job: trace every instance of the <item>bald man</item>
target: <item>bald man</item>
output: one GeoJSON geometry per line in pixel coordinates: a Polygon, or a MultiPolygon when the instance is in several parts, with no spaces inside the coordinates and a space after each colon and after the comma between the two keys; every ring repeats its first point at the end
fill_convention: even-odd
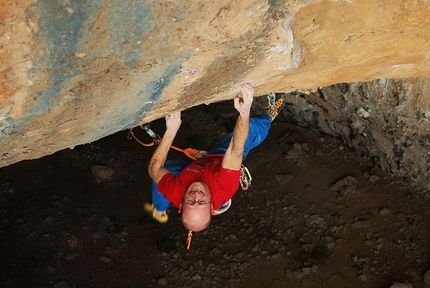
{"type": "Polygon", "coordinates": [[[245,83],[240,86],[241,94],[234,99],[234,106],[239,115],[233,132],[222,141],[217,148],[203,158],[192,161],[186,160],[166,161],[167,155],[181,124],[181,112],[176,112],[166,117],[166,131],[150,161],[148,169],[149,175],[153,179],[152,194],[153,204],[145,203],[144,210],[160,223],[165,223],[169,219],[166,210],[169,204],[173,203],[182,213],[182,223],[188,230],[197,232],[205,229],[209,226],[212,214],[230,200],[237,191],[240,183],[241,165],[250,150],[259,145],[267,136],[272,122],[285,102],[285,94],[269,97],[269,105],[264,115],[250,119],[250,111],[253,100],[254,91],[251,84],[245,83]]]}

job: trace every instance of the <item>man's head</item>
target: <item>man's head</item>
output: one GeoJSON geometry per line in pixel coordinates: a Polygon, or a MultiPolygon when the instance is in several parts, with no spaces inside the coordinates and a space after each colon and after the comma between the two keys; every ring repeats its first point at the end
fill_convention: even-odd
{"type": "Polygon", "coordinates": [[[182,204],[182,220],[183,224],[188,230],[192,231],[197,232],[201,231],[205,229],[209,226],[213,209],[211,202],[211,195],[207,185],[201,181],[196,181],[191,184],[188,188],[184,196],[182,204]]]}

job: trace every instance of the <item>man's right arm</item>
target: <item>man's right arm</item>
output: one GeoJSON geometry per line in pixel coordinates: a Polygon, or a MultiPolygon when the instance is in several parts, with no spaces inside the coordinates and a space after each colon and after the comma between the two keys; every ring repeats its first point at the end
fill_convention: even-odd
{"type": "Polygon", "coordinates": [[[242,93],[242,102],[238,96],[234,100],[234,106],[239,113],[240,113],[234,129],[233,136],[223,158],[222,167],[233,170],[239,170],[241,166],[243,160],[244,148],[249,132],[250,110],[253,100],[254,91],[252,85],[248,83],[245,83],[240,86],[242,93]]]}
{"type": "Polygon", "coordinates": [[[180,112],[176,112],[166,117],[166,130],[163,136],[161,141],[158,145],[149,163],[148,170],[150,176],[157,184],[165,174],[170,172],[164,168],[164,164],[167,158],[168,153],[171,146],[175,138],[181,124],[181,116],[180,112]]]}

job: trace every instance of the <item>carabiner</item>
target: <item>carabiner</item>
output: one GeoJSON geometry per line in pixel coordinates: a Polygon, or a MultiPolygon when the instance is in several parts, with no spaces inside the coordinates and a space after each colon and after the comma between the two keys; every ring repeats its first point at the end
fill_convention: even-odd
{"type": "Polygon", "coordinates": [[[248,190],[251,185],[252,177],[248,169],[242,163],[241,169],[240,182],[243,191],[244,189],[244,191],[248,190]]]}
{"type": "Polygon", "coordinates": [[[158,144],[160,141],[158,140],[161,140],[161,137],[150,129],[149,124],[148,122],[147,124],[145,124],[142,128],[146,131],[149,136],[153,138],[154,143],[158,144]]]}

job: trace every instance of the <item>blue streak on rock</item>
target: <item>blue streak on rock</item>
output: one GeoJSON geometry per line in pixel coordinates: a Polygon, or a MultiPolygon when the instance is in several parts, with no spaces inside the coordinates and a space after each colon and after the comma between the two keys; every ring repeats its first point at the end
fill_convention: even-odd
{"type": "Polygon", "coordinates": [[[65,91],[64,82],[56,82],[54,85],[40,92],[38,97],[37,97],[36,101],[38,101],[38,105],[33,105],[30,107],[28,115],[38,115],[42,114],[51,108],[51,100],[57,96],[58,95],[62,95],[65,91]]]}
{"type": "Polygon", "coordinates": [[[94,139],[99,139],[118,131],[118,130],[125,129],[136,126],[139,121],[149,112],[152,111],[153,103],[160,99],[164,89],[168,86],[179,72],[182,66],[183,60],[181,58],[178,62],[168,67],[163,74],[163,76],[156,80],[149,83],[146,87],[146,91],[141,92],[142,96],[149,95],[149,99],[146,101],[141,103],[142,107],[134,114],[127,114],[128,108],[123,106],[118,107],[115,111],[111,112],[111,117],[104,120],[106,121],[100,124],[101,127],[106,127],[112,130],[101,129],[94,137],[94,139]],[[111,119],[117,119],[115,123],[115,127],[108,122],[113,120],[111,119]],[[153,102],[148,105],[148,101],[153,102]]]}
{"type": "MultiPolygon", "coordinates": [[[[181,63],[177,63],[167,68],[162,77],[156,80],[149,83],[146,87],[146,94],[149,95],[149,100],[153,103],[160,99],[164,89],[170,84],[173,79],[179,72],[182,66],[182,60],[181,63]]],[[[142,103],[143,106],[134,118],[139,120],[146,115],[146,113],[152,110],[153,104],[149,105],[148,106],[146,101],[145,103],[142,103]]]]}
{"type": "Polygon", "coordinates": [[[277,6],[279,4],[280,0],[269,0],[268,2],[270,6],[277,6]]]}
{"type": "Polygon", "coordinates": [[[34,97],[35,101],[27,113],[28,117],[21,119],[15,128],[19,130],[29,121],[31,121],[31,116],[43,114],[51,107],[51,100],[63,94],[67,86],[67,80],[81,74],[82,72],[76,59],[75,53],[81,52],[85,49],[82,44],[88,34],[85,28],[88,23],[92,23],[99,8],[98,1],[80,0],[65,1],[49,0],[39,1],[32,5],[32,9],[38,12],[39,18],[39,31],[36,35],[36,40],[46,47],[48,52],[43,55],[37,55],[33,60],[33,67],[28,74],[29,79],[33,79],[40,68],[45,69],[48,73],[48,78],[53,84],[46,89],[37,93],[34,97]]]}
{"type": "Polygon", "coordinates": [[[39,25],[39,31],[38,35],[43,42],[49,49],[49,54],[47,68],[49,75],[49,80],[60,81],[68,79],[82,73],[78,63],[75,54],[84,51],[83,41],[87,36],[87,27],[89,23],[93,22],[99,8],[99,1],[79,0],[67,1],[46,0],[40,1],[35,4],[40,16],[39,25]]]}
{"type": "MultiPolygon", "coordinates": [[[[105,1],[95,0],[73,0],[65,2],[56,0],[46,0],[37,2],[34,7],[40,15],[38,36],[49,49],[48,65],[49,80],[59,81],[68,79],[84,72],[81,68],[82,61],[74,54],[82,53],[88,56],[85,60],[85,66],[90,66],[98,59],[112,54],[121,56],[127,68],[133,68],[137,59],[141,57],[140,46],[153,28],[154,19],[151,6],[147,4],[145,0],[124,1],[120,0],[105,1]],[[106,47],[102,50],[89,50],[85,43],[91,43],[90,29],[98,17],[106,17],[105,21],[106,47]],[[101,9],[109,11],[109,13],[98,15],[101,9]]],[[[44,66],[45,64],[35,63],[35,68],[44,66]]],[[[108,63],[112,59],[104,59],[108,63]]]]}
{"type": "Polygon", "coordinates": [[[7,117],[1,122],[0,123],[0,142],[1,142],[6,139],[7,135],[11,132],[12,132],[14,128],[14,124],[15,120],[13,118],[9,117],[7,117]]]}
{"type": "Polygon", "coordinates": [[[129,50],[125,52],[125,58],[124,63],[126,67],[131,68],[135,67],[136,60],[143,54],[140,51],[140,45],[138,42],[142,43],[145,37],[145,33],[149,33],[152,29],[154,20],[151,7],[146,4],[145,1],[139,1],[135,0],[133,4],[131,9],[134,13],[127,15],[127,23],[129,27],[125,27],[124,32],[128,32],[125,38],[130,42],[130,46],[129,50]]]}
{"type": "Polygon", "coordinates": [[[176,65],[169,66],[166,70],[162,77],[156,80],[149,83],[146,88],[147,96],[148,94],[151,101],[155,101],[159,100],[164,89],[164,88],[168,86],[172,80],[179,72],[182,66],[181,64],[174,64],[176,65]]]}
{"type": "MultiPolygon", "coordinates": [[[[19,120],[10,122],[9,128],[1,131],[1,138],[12,131],[20,131],[36,115],[41,115],[50,109],[54,98],[64,95],[68,88],[68,80],[74,77],[83,75],[85,79],[90,79],[99,73],[92,74],[81,68],[83,63],[87,68],[95,65],[97,61],[103,61],[110,65],[109,61],[117,61],[119,58],[107,57],[112,54],[120,56],[123,60],[126,67],[134,67],[137,59],[141,56],[140,47],[153,28],[153,22],[152,6],[148,5],[146,0],[123,1],[119,0],[106,1],[100,0],[71,0],[67,1],[49,0],[35,2],[31,7],[39,16],[38,26],[39,30],[35,36],[36,43],[48,53],[36,55],[33,59],[33,67],[28,74],[29,79],[33,79],[40,68],[48,71],[48,80],[52,83],[50,87],[37,93],[34,104],[29,109],[28,116],[19,120]],[[107,49],[93,50],[86,44],[91,42],[92,33],[91,28],[97,19],[106,24],[103,32],[107,33],[107,49]],[[84,58],[76,57],[77,52],[88,56],[84,58]],[[102,8],[108,13],[100,13],[102,8]]],[[[121,120],[121,125],[132,123],[135,118],[133,114],[121,120]]],[[[106,136],[106,128],[104,130],[103,136],[106,136]]],[[[61,105],[61,101],[56,102],[61,105]]]]}
{"type": "Polygon", "coordinates": [[[90,80],[93,76],[81,68],[84,60],[85,66],[90,67],[102,58],[108,64],[112,59],[108,57],[110,53],[122,56],[127,67],[133,67],[135,62],[141,56],[139,40],[141,44],[153,28],[153,19],[152,10],[145,0],[124,1],[120,0],[105,1],[97,0],[73,0],[67,1],[45,0],[36,2],[31,7],[39,13],[39,31],[36,36],[48,50],[48,54],[44,56],[39,55],[33,59],[33,67],[28,74],[29,79],[33,79],[39,68],[45,69],[48,73],[48,80],[52,81],[52,86],[43,91],[39,92],[38,105],[34,105],[29,113],[41,114],[50,108],[50,103],[52,99],[63,94],[67,86],[67,80],[85,73],[84,79],[90,80]],[[106,28],[108,49],[100,51],[89,50],[85,43],[90,42],[90,29],[98,17],[106,17],[106,28]],[[78,58],[75,53],[82,53],[88,56],[84,59],[78,58]],[[107,9],[108,13],[97,15],[102,8],[107,9]]]}
{"type": "Polygon", "coordinates": [[[107,1],[103,3],[102,9],[108,11],[105,16],[107,19],[105,25],[106,41],[104,49],[97,54],[97,51],[91,51],[93,57],[103,57],[109,55],[117,55],[123,58],[124,64],[127,68],[131,68],[135,67],[136,60],[143,56],[140,47],[152,30],[154,25],[154,17],[152,11],[152,6],[148,5],[146,0],[123,1],[119,0],[107,1]]]}

